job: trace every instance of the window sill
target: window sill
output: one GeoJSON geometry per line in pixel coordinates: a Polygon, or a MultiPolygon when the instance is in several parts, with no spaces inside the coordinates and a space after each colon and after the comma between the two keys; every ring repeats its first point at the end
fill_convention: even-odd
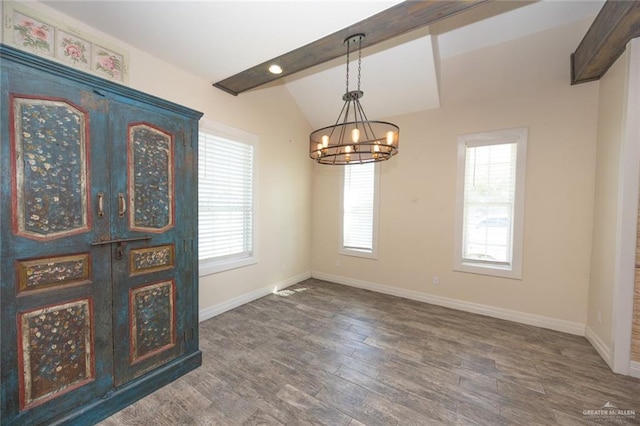
{"type": "Polygon", "coordinates": [[[369,259],[377,260],[377,253],[360,250],[348,249],[342,248],[337,252],[341,255],[364,258],[369,259]]]}
{"type": "Polygon", "coordinates": [[[254,257],[250,257],[248,258],[237,259],[222,261],[200,261],[199,266],[199,277],[210,275],[226,271],[240,268],[252,265],[257,263],[257,259],[254,257]]]}
{"type": "Polygon", "coordinates": [[[454,265],[453,271],[462,272],[504,278],[518,280],[522,280],[522,275],[520,270],[505,267],[503,268],[490,265],[480,264],[469,262],[465,262],[454,265]]]}

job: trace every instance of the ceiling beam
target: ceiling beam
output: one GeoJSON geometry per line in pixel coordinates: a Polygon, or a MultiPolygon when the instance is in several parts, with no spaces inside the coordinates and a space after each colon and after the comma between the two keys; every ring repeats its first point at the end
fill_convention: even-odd
{"type": "Polygon", "coordinates": [[[608,0],[602,8],[576,50],[571,56],[571,81],[572,85],[600,79],[623,52],[627,44],[631,39],[640,36],[640,1],[616,1],[608,0]]]}
{"type": "Polygon", "coordinates": [[[453,0],[415,1],[409,0],[398,4],[366,19],[304,46],[279,56],[213,84],[217,88],[234,95],[238,94],[278,79],[345,55],[346,51],[343,41],[352,35],[361,33],[366,34],[361,47],[365,48],[438,21],[492,0],[453,0]],[[268,72],[268,67],[275,63],[279,65],[285,70],[279,76],[268,72]]]}

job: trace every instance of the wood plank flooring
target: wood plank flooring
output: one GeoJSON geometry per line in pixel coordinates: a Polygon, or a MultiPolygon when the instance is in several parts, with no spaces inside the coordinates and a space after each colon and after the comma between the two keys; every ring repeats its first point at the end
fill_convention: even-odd
{"type": "Polygon", "coordinates": [[[580,425],[615,420],[619,424],[640,424],[640,380],[614,374],[584,338],[311,279],[201,323],[200,345],[203,352],[203,366],[102,422],[102,426],[131,425],[350,425],[580,425]],[[584,416],[583,410],[598,410],[608,402],[623,410],[635,410],[635,418],[598,419],[584,416]]]}

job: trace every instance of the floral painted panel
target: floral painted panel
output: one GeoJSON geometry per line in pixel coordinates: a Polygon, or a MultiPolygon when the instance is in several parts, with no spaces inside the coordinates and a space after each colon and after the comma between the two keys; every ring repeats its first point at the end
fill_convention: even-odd
{"type": "Polygon", "coordinates": [[[130,252],[130,264],[132,276],[143,273],[153,272],[170,268],[174,266],[174,245],[165,245],[163,246],[153,247],[138,249],[132,249],[130,252]]]}
{"type": "Polygon", "coordinates": [[[53,56],[54,52],[54,42],[55,28],[47,23],[40,21],[23,14],[16,12],[14,15],[14,23],[13,27],[14,31],[14,43],[24,49],[36,54],[53,56]]]}
{"type": "Polygon", "coordinates": [[[113,80],[123,81],[124,61],[123,55],[117,53],[94,44],[93,65],[93,71],[105,78],[113,80]]]}
{"type": "Polygon", "coordinates": [[[92,332],[92,310],[90,298],[35,310],[19,314],[20,334],[19,346],[22,350],[21,365],[21,408],[25,409],[31,405],[43,402],[80,386],[94,377],[92,332]]]}
{"type": "Polygon", "coordinates": [[[31,53],[61,62],[69,66],[89,72],[104,78],[122,83],[126,83],[128,79],[128,53],[116,46],[111,45],[107,41],[77,30],[63,21],[59,21],[25,5],[26,2],[16,2],[8,0],[3,0],[2,4],[3,20],[3,37],[4,42],[31,53]]]}
{"type": "Polygon", "coordinates": [[[19,292],[34,290],[42,288],[54,287],[77,283],[81,283],[90,281],[90,257],[88,253],[83,254],[30,260],[17,261],[17,267],[19,292]]]}
{"type": "Polygon", "coordinates": [[[174,308],[175,298],[175,285],[173,281],[166,281],[145,286],[131,290],[130,296],[131,315],[131,353],[132,363],[140,361],[175,345],[175,326],[174,322],[175,316],[174,308]]]}
{"type": "Polygon", "coordinates": [[[51,239],[88,229],[88,216],[86,130],[88,118],[84,112],[65,102],[59,101],[21,98],[13,98],[13,105],[15,133],[14,140],[16,155],[16,173],[17,233],[29,237],[44,239],[51,239]]]}
{"type": "Polygon", "coordinates": [[[173,140],[172,135],[145,124],[138,124],[130,126],[128,143],[129,157],[129,194],[131,207],[130,212],[130,229],[138,230],[162,232],[173,226],[173,140]]]}
{"type": "Polygon", "coordinates": [[[66,63],[80,69],[87,71],[91,70],[91,53],[92,45],[87,41],[66,32],[59,30],[57,31],[56,50],[56,57],[66,63]]]}

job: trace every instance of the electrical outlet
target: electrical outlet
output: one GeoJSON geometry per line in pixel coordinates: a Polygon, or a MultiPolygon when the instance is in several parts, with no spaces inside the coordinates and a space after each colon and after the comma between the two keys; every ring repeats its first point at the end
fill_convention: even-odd
{"type": "Polygon", "coordinates": [[[598,323],[602,324],[602,318],[601,311],[598,310],[597,313],[597,317],[598,323]]]}
{"type": "Polygon", "coordinates": [[[335,263],[336,267],[341,267],[341,262],[339,259],[335,261],[337,262],[335,263]]]}
{"type": "Polygon", "coordinates": [[[434,276],[433,279],[433,285],[438,286],[439,284],[439,278],[438,276],[434,276]]]}

